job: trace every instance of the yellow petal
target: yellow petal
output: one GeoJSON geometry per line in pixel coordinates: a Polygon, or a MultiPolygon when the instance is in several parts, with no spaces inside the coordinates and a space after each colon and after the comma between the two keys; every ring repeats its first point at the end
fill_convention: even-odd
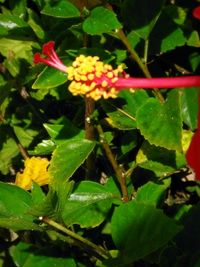
{"type": "Polygon", "coordinates": [[[16,178],[15,184],[20,187],[27,190],[31,189],[33,181],[37,183],[37,184],[41,186],[44,185],[49,184],[49,174],[47,170],[49,163],[48,159],[39,157],[32,157],[26,159],[24,164],[25,166],[23,173],[17,173],[16,178]]]}

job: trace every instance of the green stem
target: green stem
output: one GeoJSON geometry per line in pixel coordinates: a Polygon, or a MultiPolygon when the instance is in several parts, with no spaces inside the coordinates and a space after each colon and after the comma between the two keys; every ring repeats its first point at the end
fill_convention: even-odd
{"type": "MultiPolygon", "coordinates": [[[[147,79],[152,77],[147,67],[142,61],[135,50],[134,50],[125,34],[124,33],[122,29],[120,29],[117,31],[117,35],[124,44],[129,52],[134,61],[136,62],[141,70],[147,79]]],[[[158,99],[162,104],[164,101],[164,99],[162,95],[157,88],[154,88],[153,90],[154,94],[158,99]]]]}
{"type": "Polygon", "coordinates": [[[47,217],[43,217],[42,221],[49,225],[66,234],[70,237],[77,241],[81,242],[84,246],[93,251],[102,258],[107,259],[111,256],[109,254],[105,249],[100,246],[98,246],[95,244],[72,231],[68,229],[60,224],[54,221],[47,217]]]}
{"type": "MultiPolygon", "coordinates": [[[[94,126],[91,122],[91,115],[93,114],[95,106],[95,103],[93,99],[91,98],[85,97],[85,138],[92,141],[94,140],[94,126]]],[[[93,151],[88,157],[86,161],[86,179],[91,179],[94,177],[95,173],[95,167],[94,169],[95,163],[95,155],[93,151]]]]}
{"type": "Polygon", "coordinates": [[[115,159],[115,158],[111,150],[109,145],[106,140],[102,127],[99,125],[97,125],[97,130],[99,134],[100,138],[100,142],[102,145],[105,151],[106,155],[110,162],[115,172],[118,182],[119,182],[122,194],[122,198],[124,202],[128,202],[129,201],[128,192],[126,184],[126,177],[124,173],[120,167],[115,159]]]}
{"type": "Polygon", "coordinates": [[[149,39],[145,40],[144,53],[144,58],[145,66],[146,66],[148,59],[148,54],[149,40],[147,40],[149,39]]]}

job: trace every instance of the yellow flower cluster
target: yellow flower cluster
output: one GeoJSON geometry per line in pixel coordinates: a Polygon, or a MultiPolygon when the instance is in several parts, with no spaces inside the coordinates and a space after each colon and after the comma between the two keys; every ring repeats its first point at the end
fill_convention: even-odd
{"type": "Polygon", "coordinates": [[[72,64],[72,66],[67,68],[68,78],[72,82],[69,86],[69,91],[74,95],[86,95],[86,97],[90,97],[95,100],[99,100],[102,96],[105,100],[110,97],[112,98],[116,98],[118,92],[115,86],[115,84],[121,74],[123,74],[123,69],[121,65],[116,68],[118,69],[113,70],[112,66],[108,64],[104,64],[97,56],[91,57],[93,56],[88,56],[80,55],[72,64]]]}
{"type": "Polygon", "coordinates": [[[32,189],[31,188],[34,180],[37,184],[41,186],[44,185],[49,184],[49,174],[47,170],[49,163],[48,159],[39,157],[32,157],[26,159],[24,164],[25,166],[23,173],[17,173],[15,183],[18,186],[26,190],[32,189]]]}

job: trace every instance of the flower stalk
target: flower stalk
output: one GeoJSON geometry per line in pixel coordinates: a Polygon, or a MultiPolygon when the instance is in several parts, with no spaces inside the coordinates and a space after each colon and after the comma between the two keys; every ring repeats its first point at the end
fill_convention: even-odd
{"type": "Polygon", "coordinates": [[[35,54],[34,59],[35,64],[40,63],[46,64],[68,74],[68,80],[72,82],[69,86],[69,91],[74,95],[82,95],[95,100],[96,101],[102,98],[106,99],[109,98],[116,98],[118,93],[122,90],[127,89],[138,89],[143,88],[147,89],[162,88],[172,88],[176,87],[180,88],[191,87],[200,87],[200,76],[167,77],[163,78],[151,78],[149,73],[145,73],[148,78],[133,78],[124,72],[122,64],[115,69],[109,64],[105,64],[96,56],[87,56],[81,55],[68,67],[64,65],[58,57],[54,49],[54,42],[51,41],[43,46],[43,53],[47,58],[42,57],[39,53],[35,54]]]}

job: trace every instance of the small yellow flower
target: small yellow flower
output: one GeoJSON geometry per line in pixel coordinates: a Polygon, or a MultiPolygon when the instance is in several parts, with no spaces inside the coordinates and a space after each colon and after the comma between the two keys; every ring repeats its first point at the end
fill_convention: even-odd
{"type": "Polygon", "coordinates": [[[26,190],[32,189],[31,188],[34,180],[37,184],[41,186],[44,185],[49,184],[49,174],[47,170],[49,163],[48,159],[39,157],[32,157],[26,159],[24,164],[25,166],[23,173],[17,173],[15,183],[18,186],[26,190]]]}

